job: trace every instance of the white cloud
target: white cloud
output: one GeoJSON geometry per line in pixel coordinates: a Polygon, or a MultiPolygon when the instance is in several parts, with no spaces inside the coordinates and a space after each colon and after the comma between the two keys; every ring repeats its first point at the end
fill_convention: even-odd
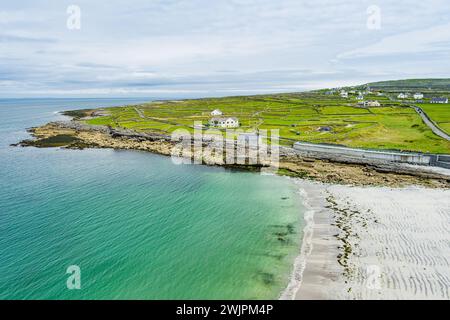
{"type": "Polygon", "coordinates": [[[386,37],[373,44],[352,50],[338,55],[338,58],[354,58],[376,56],[389,55],[408,54],[412,53],[416,54],[425,53],[432,53],[437,51],[448,50],[450,49],[450,23],[421,30],[417,30],[398,34],[386,37]]]}
{"type": "Polygon", "coordinates": [[[73,31],[66,29],[66,6],[72,3],[47,0],[5,2],[1,0],[0,21],[0,80],[9,85],[0,87],[0,95],[5,96],[29,94],[80,95],[147,94],[158,92],[206,92],[240,90],[250,92],[280,90],[297,90],[330,85],[393,78],[448,75],[450,71],[448,55],[450,2],[446,0],[430,0],[425,2],[417,0],[375,1],[382,11],[382,26],[377,32],[366,28],[367,8],[374,1],[340,0],[219,0],[215,1],[195,0],[138,0],[134,1],[118,0],[113,2],[77,0],[82,15],[81,30],[73,31]]]}
{"type": "Polygon", "coordinates": [[[26,21],[26,17],[24,13],[19,11],[20,12],[12,12],[4,11],[0,11],[0,24],[6,24],[14,22],[26,21]]]}

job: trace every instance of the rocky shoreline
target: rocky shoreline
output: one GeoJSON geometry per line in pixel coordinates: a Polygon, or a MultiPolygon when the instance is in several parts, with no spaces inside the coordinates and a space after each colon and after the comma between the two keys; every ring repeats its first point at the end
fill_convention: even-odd
{"type": "MultiPolygon", "coordinates": [[[[392,164],[380,165],[355,164],[342,162],[334,162],[308,158],[298,155],[290,148],[280,147],[280,154],[278,174],[307,179],[326,183],[345,184],[364,186],[381,186],[400,187],[410,185],[418,185],[439,188],[450,188],[450,176],[439,172],[433,171],[423,166],[405,166],[392,164]]],[[[96,148],[106,148],[147,151],[169,156],[178,142],[167,135],[156,133],[142,133],[127,129],[117,129],[104,126],[97,126],[87,125],[75,120],[69,121],[51,122],[42,126],[29,129],[33,139],[22,141],[15,145],[22,146],[49,147],[60,147],[73,149],[96,148]]],[[[183,153],[183,156],[190,158],[200,157],[202,163],[209,165],[224,165],[228,167],[243,168],[251,170],[258,170],[265,164],[225,165],[222,157],[211,156],[207,158],[203,155],[197,155],[193,152],[183,153]]],[[[203,145],[208,147],[208,142],[203,141],[203,145]]]]}

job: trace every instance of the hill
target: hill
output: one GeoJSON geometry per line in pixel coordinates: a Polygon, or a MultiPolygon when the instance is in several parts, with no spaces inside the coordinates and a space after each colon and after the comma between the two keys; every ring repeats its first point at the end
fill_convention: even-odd
{"type": "Polygon", "coordinates": [[[450,91],[450,79],[405,79],[403,80],[395,80],[375,82],[366,84],[371,88],[375,90],[389,90],[396,91],[394,90],[415,91],[426,91],[430,90],[441,91],[450,91]]]}

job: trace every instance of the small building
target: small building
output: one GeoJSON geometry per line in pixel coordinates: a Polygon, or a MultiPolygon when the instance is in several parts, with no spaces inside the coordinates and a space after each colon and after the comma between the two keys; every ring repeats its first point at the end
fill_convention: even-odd
{"type": "Polygon", "coordinates": [[[364,100],[364,96],[360,93],[356,98],[358,100],[364,100]]]}
{"type": "Polygon", "coordinates": [[[345,90],[341,90],[340,95],[342,98],[348,98],[348,94],[345,90]]]}
{"type": "Polygon", "coordinates": [[[358,105],[362,107],[379,107],[381,106],[380,102],[379,102],[375,100],[369,100],[367,101],[359,102],[358,105]]]}
{"type": "Polygon", "coordinates": [[[220,109],[216,109],[212,111],[211,114],[213,116],[218,116],[223,115],[222,111],[218,110],[220,109]]]}
{"type": "Polygon", "coordinates": [[[367,101],[367,106],[370,107],[380,107],[381,105],[379,101],[375,100],[369,100],[371,101],[367,101]]]}
{"type": "Polygon", "coordinates": [[[413,97],[413,98],[417,100],[425,98],[423,97],[425,96],[421,93],[415,93],[413,97]]]}
{"type": "Polygon", "coordinates": [[[408,94],[404,93],[400,93],[398,96],[398,99],[403,99],[408,98],[408,94]]]}
{"type": "Polygon", "coordinates": [[[223,128],[232,128],[239,127],[239,121],[237,118],[233,117],[223,117],[225,118],[219,117],[215,117],[210,119],[209,123],[211,126],[223,128]]]}
{"type": "Polygon", "coordinates": [[[447,104],[448,102],[448,98],[439,97],[435,97],[430,100],[430,103],[432,103],[447,104]]]}

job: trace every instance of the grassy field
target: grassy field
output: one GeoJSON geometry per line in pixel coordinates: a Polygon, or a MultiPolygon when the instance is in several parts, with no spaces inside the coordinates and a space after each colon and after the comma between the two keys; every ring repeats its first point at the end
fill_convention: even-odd
{"type": "MultiPolygon", "coordinates": [[[[212,110],[219,109],[227,116],[237,117],[241,125],[239,129],[246,131],[255,131],[263,129],[280,129],[281,144],[290,145],[296,141],[339,144],[354,147],[416,151],[436,153],[450,153],[450,142],[433,134],[413,109],[403,106],[398,102],[389,100],[387,97],[370,94],[365,95],[365,100],[378,100],[383,106],[372,108],[362,108],[357,106],[356,93],[347,99],[341,97],[336,93],[327,95],[325,90],[301,93],[218,98],[176,101],[162,101],[133,106],[108,108],[110,115],[89,120],[86,123],[134,129],[143,132],[157,132],[170,133],[177,129],[182,128],[192,132],[194,121],[201,121],[203,125],[207,125],[212,110]],[[330,132],[324,131],[325,126],[330,132]]],[[[430,106],[430,115],[443,129],[448,130],[450,111],[430,106]]]]}

